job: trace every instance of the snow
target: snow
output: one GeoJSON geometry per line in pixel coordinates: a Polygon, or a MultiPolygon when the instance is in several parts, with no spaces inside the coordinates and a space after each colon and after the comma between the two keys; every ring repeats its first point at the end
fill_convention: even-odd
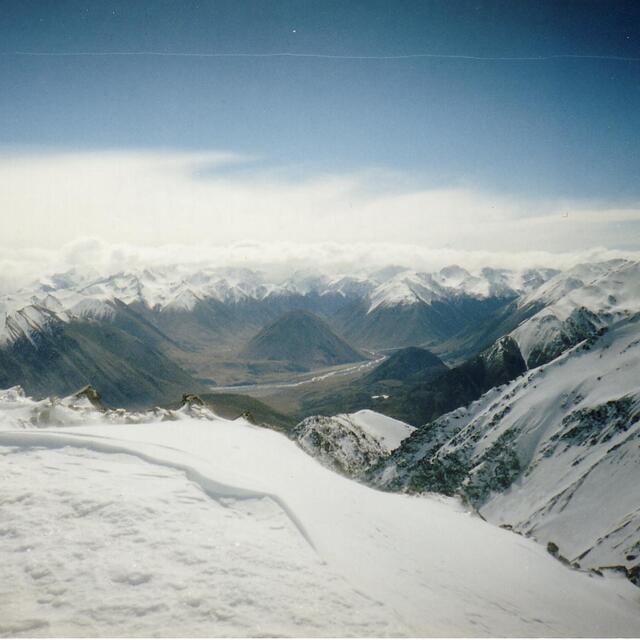
{"type": "Polygon", "coordinates": [[[555,271],[548,269],[509,270],[485,268],[474,274],[453,264],[433,274],[419,273],[403,270],[386,279],[370,293],[370,312],[380,307],[409,306],[422,303],[431,304],[436,301],[463,295],[479,298],[515,296],[532,292],[554,275],[555,271]]]}
{"type": "MultiPolygon", "coordinates": [[[[64,322],[72,318],[111,319],[115,312],[114,301],[120,301],[125,304],[140,303],[157,312],[190,312],[200,300],[213,300],[227,304],[237,304],[246,301],[310,294],[347,296],[366,300],[372,310],[378,307],[403,306],[436,301],[464,294],[482,298],[494,295],[513,295],[531,290],[532,284],[525,284],[525,272],[485,269],[475,275],[454,266],[433,274],[421,273],[402,268],[357,275],[328,275],[315,272],[297,272],[276,281],[268,281],[262,273],[245,269],[218,268],[200,265],[174,265],[166,267],[145,268],[99,276],[93,269],[75,270],[46,277],[25,288],[0,296],[0,343],[9,343],[22,336],[29,337],[36,328],[21,326],[20,311],[33,304],[47,309],[64,322]]],[[[550,275],[539,269],[535,278],[527,277],[538,285],[550,275]]]]}
{"type": "Polygon", "coordinates": [[[402,272],[387,281],[381,284],[370,293],[370,305],[368,313],[370,313],[379,307],[410,306],[419,303],[430,304],[445,297],[445,290],[428,274],[402,272]]]}
{"type": "Polygon", "coordinates": [[[530,318],[522,322],[511,334],[518,344],[526,362],[533,350],[550,344],[561,332],[567,319],[578,309],[585,308],[598,316],[602,325],[640,311],[640,262],[632,262],[624,260],[613,260],[605,262],[578,266],[557,275],[531,293],[520,299],[519,306],[540,305],[541,309],[530,318]]]}
{"type": "Polygon", "coordinates": [[[371,279],[363,277],[340,276],[331,280],[327,285],[324,294],[335,292],[339,293],[344,296],[349,296],[353,295],[365,298],[374,289],[375,285],[371,279]]]}
{"type": "Polygon", "coordinates": [[[106,300],[93,298],[84,298],[71,307],[70,312],[78,317],[105,318],[111,318],[115,316],[116,311],[112,303],[106,300]]]}
{"type": "Polygon", "coordinates": [[[304,451],[327,467],[352,478],[361,478],[366,471],[399,446],[401,442],[411,434],[414,428],[400,421],[371,410],[362,410],[355,413],[338,415],[329,417],[319,415],[306,417],[290,434],[304,451]]]}
{"type": "Polygon", "coordinates": [[[175,298],[166,304],[164,308],[166,309],[187,311],[192,309],[198,303],[199,299],[190,289],[183,289],[175,298]]]}
{"type": "Polygon", "coordinates": [[[400,483],[405,487],[413,475],[422,473],[421,461],[456,461],[465,474],[460,489],[473,496],[482,515],[496,524],[507,524],[545,544],[551,541],[558,545],[563,556],[584,568],[623,565],[630,569],[637,565],[640,554],[640,487],[637,481],[640,464],[640,397],[636,377],[640,369],[640,315],[613,325],[602,337],[578,345],[550,363],[532,370],[507,385],[491,390],[476,402],[441,417],[418,435],[423,442],[410,442],[411,450],[398,449],[379,478],[380,487],[400,483]],[[513,481],[499,488],[493,480],[505,473],[514,472],[513,481]]]}
{"type": "Polygon", "coordinates": [[[3,312],[0,316],[0,347],[9,344],[19,339],[24,338],[32,342],[34,333],[43,331],[57,322],[68,322],[70,318],[68,314],[64,313],[55,313],[44,306],[36,305],[28,305],[12,312],[3,312]]]}
{"type": "Polygon", "coordinates": [[[316,635],[339,635],[345,627],[360,635],[405,631],[401,623],[390,624],[394,616],[354,589],[319,559],[280,507],[268,498],[211,498],[180,471],[124,454],[105,454],[67,446],[63,449],[14,451],[0,447],[3,472],[7,474],[0,490],[1,509],[0,550],[4,561],[0,586],[0,635],[173,635],[271,636],[298,635],[298,629],[316,635]],[[352,619],[352,610],[362,612],[360,620],[352,619]]]}
{"type": "MultiPolygon", "coordinates": [[[[527,482],[519,483],[504,495],[494,497],[482,511],[493,521],[508,521],[530,532],[542,541],[557,541],[563,554],[574,560],[588,552],[580,561],[588,566],[603,566],[611,564],[625,564],[625,549],[631,549],[637,540],[631,531],[640,525],[640,488],[637,483],[640,456],[634,440],[640,432],[637,409],[640,405],[636,375],[640,368],[640,329],[636,320],[613,328],[600,341],[599,347],[586,352],[570,352],[553,363],[532,372],[526,389],[513,389],[515,395],[509,401],[512,410],[502,422],[501,429],[525,424],[529,434],[529,451],[523,451],[522,458],[534,460],[535,466],[528,475],[527,482]],[[596,442],[587,447],[557,447],[551,456],[544,456],[544,447],[553,438],[567,439],[566,432],[575,423],[570,418],[572,413],[602,407],[625,398],[637,407],[624,420],[624,429],[612,430],[613,419],[605,420],[603,424],[594,424],[596,442]],[[562,430],[563,420],[568,422],[562,430]]],[[[511,391],[505,390],[505,399],[511,391]]]]}
{"type": "Polygon", "coordinates": [[[236,420],[182,418],[178,420],[135,424],[115,424],[107,421],[36,429],[16,426],[14,412],[29,411],[33,403],[15,389],[0,398],[0,505],[1,515],[0,626],[6,635],[298,635],[409,635],[634,636],[640,624],[637,589],[625,580],[594,577],[565,568],[534,542],[488,524],[451,499],[383,493],[353,482],[323,467],[281,434],[236,420]]]}
{"type": "Polygon", "coordinates": [[[348,418],[377,441],[385,451],[389,452],[395,450],[401,443],[406,438],[415,430],[413,427],[403,422],[380,413],[370,410],[362,410],[355,413],[347,414],[348,418]]]}
{"type": "Polygon", "coordinates": [[[601,262],[580,264],[557,274],[521,300],[520,305],[524,306],[532,302],[540,301],[547,305],[562,301],[564,297],[575,290],[579,290],[586,285],[604,279],[608,280],[611,275],[629,269],[638,269],[638,263],[625,260],[610,260],[601,262]]]}

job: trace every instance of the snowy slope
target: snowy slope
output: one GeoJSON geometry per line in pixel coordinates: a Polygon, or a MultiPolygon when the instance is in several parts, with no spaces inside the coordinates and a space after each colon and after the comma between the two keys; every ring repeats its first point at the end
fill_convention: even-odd
{"type": "Polygon", "coordinates": [[[474,274],[456,265],[452,265],[434,273],[420,273],[403,270],[380,283],[369,295],[370,304],[369,313],[380,307],[409,306],[421,303],[428,304],[461,295],[465,295],[477,298],[507,297],[530,293],[558,272],[550,269],[533,269],[514,271],[485,268],[474,274]]]}
{"type": "Polygon", "coordinates": [[[414,491],[431,490],[449,493],[461,492],[477,506],[483,515],[495,523],[508,525],[545,543],[554,542],[566,558],[588,568],[623,564],[630,572],[640,565],[640,391],[637,384],[640,371],[640,315],[618,323],[602,336],[589,339],[549,364],[530,371],[509,384],[489,391],[479,400],[442,417],[410,436],[374,474],[374,481],[384,487],[414,491]]]}
{"type": "Polygon", "coordinates": [[[105,454],[82,448],[13,451],[0,446],[0,464],[9,477],[0,490],[3,524],[0,539],[3,567],[0,571],[0,635],[170,636],[339,635],[345,630],[355,635],[406,632],[404,626],[321,562],[277,503],[262,497],[210,497],[181,471],[125,454],[105,454]],[[358,611],[362,616],[354,620],[352,611],[358,611]]]}
{"type": "Polygon", "coordinates": [[[346,416],[356,425],[378,442],[384,451],[389,452],[397,448],[405,438],[409,436],[415,429],[411,426],[401,421],[371,410],[366,409],[350,414],[346,416]]]}
{"type": "Polygon", "coordinates": [[[430,274],[412,273],[403,272],[376,287],[370,295],[370,302],[369,313],[379,307],[409,306],[419,303],[430,304],[435,301],[444,299],[446,295],[445,289],[434,280],[430,274]]]}
{"type": "Polygon", "coordinates": [[[57,314],[43,306],[31,304],[9,313],[4,312],[0,313],[0,325],[3,325],[0,334],[0,346],[10,343],[22,338],[26,339],[33,342],[33,336],[39,332],[47,331],[58,323],[68,321],[68,314],[64,313],[57,314]]]}
{"type": "Polygon", "coordinates": [[[518,343],[525,361],[532,366],[548,361],[603,326],[640,311],[640,263],[624,260],[614,260],[600,263],[579,265],[552,278],[518,301],[519,308],[541,308],[535,314],[520,325],[511,334],[518,343]]]}
{"type": "Polygon", "coordinates": [[[565,568],[534,542],[487,524],[450,499],[381,493],[348,480],[323,467],[280,434],[239,421],[191,418],[143,424],[102,424],[15,429],[9,414],[29,406],[16,395],[3,402],[0,437],[2,550],[0,624],[3,635],[299,635],[578,635],[634,636],[640,624],[637,590],[625,580],[595,577],[565,568]]]}

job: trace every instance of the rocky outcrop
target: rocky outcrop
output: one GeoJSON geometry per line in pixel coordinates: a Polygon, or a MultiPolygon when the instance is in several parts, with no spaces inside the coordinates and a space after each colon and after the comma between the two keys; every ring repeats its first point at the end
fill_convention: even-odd
{"type": "Polygon", "coordinates": [[[190,393],[185,393],[182,397],[181,406],[205,406],[204,402],[198,395],[190,393]]]}
{"type": "Polygon", "coordinates": [[[80,389],[76,392],[72,394],[72,398],[79,400],[83,398],[87,400],[97,409],[102,411],[106,410],[106,407],[102,401],[101,394],[91,385],[86,385],[80,389]]]}
{"type": "Polygon", "coordinates": [[[346,476],[357,479],[362,477],[365,472],[386,456],[386,451],[376,439],[364,431],[346,415],[332,417],[314,416],[306,419],[296,426],[290,435],[306,453],[316,458],[324,465],[346,476]]]}

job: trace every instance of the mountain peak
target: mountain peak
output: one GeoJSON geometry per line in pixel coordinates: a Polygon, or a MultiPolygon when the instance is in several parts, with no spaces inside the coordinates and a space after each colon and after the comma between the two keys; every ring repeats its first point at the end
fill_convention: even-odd
{"type": "Polygon", "coordinates": [[[370,382],[385,380],[404,380],[415,377],[431,378],[439,373],[443,373],[449,369],[438,357],[428,350],[419,347],[411,346],[396,351],[365,377],[370,382]]]}
{"type": "Polygon", "coordinates": [[[363,356],[333,332],[327,323],[310,312],[302,310],[294,310],[285,314],[254,336],[240,353],[241,357],[251,360],[266,360],[285,361],[301,369],[308,369],[347,363],[362,360],[363,356]]]}

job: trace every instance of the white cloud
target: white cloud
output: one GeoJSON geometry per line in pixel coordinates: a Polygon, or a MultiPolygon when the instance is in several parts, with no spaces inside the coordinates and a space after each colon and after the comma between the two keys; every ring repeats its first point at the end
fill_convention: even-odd
{"type": "Polygon", "coordinates": [[[195,266],[210,268],[240,267],[258,270],[277,280],[289,277],[296,271],[320,271],[331,274],[363,275],[385,266],[396,265],[423,271],[433,271],[455,263],[474,272],[486,266],[497,268],[551,267],[563,269],[578,263],[625,257],[640,260],[640,252],[621,251],[596,248],[587,251],[556,253],[541,251],[512,252],[472,251],[453,249],[430,249],[418,245],[391,243],[302,243],[272,242],[266,243],[248,242],[217,246],[172,244],[153,247],[122,244],[112,244],[96,238],[82,238],[55,249],[47,250],[19,249],[4,251],[0,264],[0,294],[10,292],[48,274],[64,272],[73,269],[104,276],[123,271],[138,270],[148,267],[170,267],[190,269],[195,266]]]}
{"type": "Polygon", "coordinates": [[[587,202],[519,201],[513,198],[461,188],[421,188],[416,179],[380,170],[338,175],[321,175],[295,179],[285,172],[258,169],[249,158],[230,153],[111,151],[82,152],[5,152],[0,155],[0,286],[53,266],[85,264],[112,271],[124,265],[192,261],[238,264],[335,264],[404,263],[423,268],[455,262],[469,265],[564,264],[593,247],[633,246],[640,223],[640,205],[623,208],[587,202]]]}

